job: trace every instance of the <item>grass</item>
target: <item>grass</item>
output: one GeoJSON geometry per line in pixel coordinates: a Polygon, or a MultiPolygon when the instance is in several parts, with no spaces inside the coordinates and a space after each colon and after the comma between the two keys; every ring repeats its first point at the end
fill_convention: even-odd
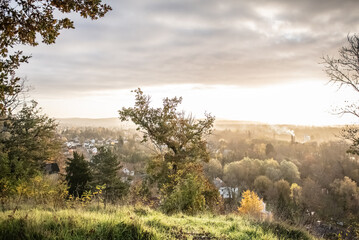
{"type": "Polygon", "coordinates": [[[221,216],[210,214],[205,214],[194,216],[190,216],[179,214],[168,216],[145,207],[132,207],[127,206],[116,208],[112,207],[105,210],[87,209],[66,209],[57,211],[53,211],[44,209],[32,209],[0,212],[0,239],[95,239],[136,239],[140,240],[155,239],[269,239],[315,239],[307,233],[307,232],[277,223],[254,222],[236,215],[231,215],[221,216]]]}

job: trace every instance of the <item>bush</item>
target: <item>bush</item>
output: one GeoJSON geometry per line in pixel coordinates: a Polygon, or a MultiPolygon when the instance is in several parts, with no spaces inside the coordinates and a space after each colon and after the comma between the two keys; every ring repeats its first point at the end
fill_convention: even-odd
{"type": "Polygon", "coordinates": [[[203,195],[205,188],[202,181],[199,181],[198,177],[191,175],[193,174],[188,174],[185,179],[184,179],[176,186],[174,190],[165,200],[162,207],[165,213],[169,213],[180,212],[184,212],[188,214],[194,214],[204,210],[206,202],[204,195],[203,195]]]}
{"type": "Polygon", "coordinates": [[[68,195],[67,184],[56,176],[54,175],[38,175],[25,182],[19,182],[15,189],[15,196],[18,202],[19,203],[23,201],[31,201],[35,203],[35,204],[39,204],[50,205],[55,208],[57,207],[61,207],[65,206],[66,199],[68,195]]]}

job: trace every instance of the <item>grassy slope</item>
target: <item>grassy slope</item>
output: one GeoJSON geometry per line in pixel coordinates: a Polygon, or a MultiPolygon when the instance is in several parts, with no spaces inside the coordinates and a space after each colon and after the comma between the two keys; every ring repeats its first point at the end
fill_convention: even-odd
{"type": "Polygon", "coordinates": [[[269,224],[251,222],[236,215],[218,216],[207,214],[195,216],[188,216],[180,214],[169,216],[164,215],[158,212],[145,208],[121,207],[116,209],[100,210],[88,210],[80,209],[60,210],[55,212],[51,211],[37,209],[27,210],[21,210],[14,213],[10,211],[0,213],[0,239],[314,239],[310,235],[303,231],[273,223],[269,224]]]}

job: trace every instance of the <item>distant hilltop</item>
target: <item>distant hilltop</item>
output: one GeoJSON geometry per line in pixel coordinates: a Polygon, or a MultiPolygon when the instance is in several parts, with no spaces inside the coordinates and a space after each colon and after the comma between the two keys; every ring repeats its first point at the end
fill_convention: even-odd
{"type": "MultiPolygon", "coordinates": [[[[122,122],[117,118],[59,118],[55,120],[57,120],[62,127],[94,127],[117,128],[137,128],[132,122],[122,122]]],[[[323,127],[339,128],[344,127],[344,125],[328,126],[305,126],[286,124],[269,124],[261,122],[249,121],[230,120],[222,119],[216,119],[214,124],[214,128],[218,130],[230,129],[233,130],[240,128],[247,125],[248,126],[254,125],[261,126],[270,126],[268,125],[277,126],[282,126],[299,128],[308,127],[320,128],[323,127]]]]}
{"type": "Polygon", "coordinates": [[[134,124],[130,122],[122,122],[117,118],[65,118],[59,118],[55,120],[57,120],[61,128],[62,127],[98,127],[111,128],[109,129],[116,128],[135,128],[134,124]]]}
{"type": "MultiPolygon", "coordinates": [[[[131,122],[122,122],[117,118],[59,118],[56,119],[61,127],[94,127],[117,128],[135,128],[135,125],[131,122]]],[[[258,122],[245,121],[225,120],[216,120],[214,125],[215,129],[235,129],[241,125],[266,125],[266,124],[258,122]]]]}

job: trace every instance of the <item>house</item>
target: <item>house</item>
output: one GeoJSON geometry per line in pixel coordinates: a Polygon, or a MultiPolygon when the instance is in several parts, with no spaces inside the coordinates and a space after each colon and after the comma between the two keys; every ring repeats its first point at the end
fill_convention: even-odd
{"type": "Polygon", "coordinates": [[[265,203],[262,201],[261,200],[263,207],[263,208],[261,212],[261,219],[264,220],[270,220],[272,219],[272,215],[271,211],[267,211],[266,208],[266,203],[265,203]]]}
{"type": "Polygon", "coordinates": [[[219,190],[219,192],[222,198],[227,199],[229,198],[233,198],[238,195],[238,188],[224,187],[220,187],[219,190]]]}
{"type": "Polygon", "coordinates": [[[224,182],[218,177],[216,177],[213,181],[213,184],[217,187],[215,188],[219,188],[218,189],[224,186],[224,182]]]}
{"type": "Polygon", "coordinates": [[[55,174],[60,172],[60,171],[59,167],[57,163],[47,163],[45,166],[45,172],[48,174],[55,174]]]}
{"type": "Polygon", "coordinates": [[[92,154],[97,154],[98,150],[96,147],[93,147],[91,150],[92,154]]]}
{"type": "Polygon", "coordinates": [[[134,176],[134,171],[130,171],[128,168],[124,168],[122,169],[123,173],[125,173],[126,175],[133,176],[134,176]]]}

